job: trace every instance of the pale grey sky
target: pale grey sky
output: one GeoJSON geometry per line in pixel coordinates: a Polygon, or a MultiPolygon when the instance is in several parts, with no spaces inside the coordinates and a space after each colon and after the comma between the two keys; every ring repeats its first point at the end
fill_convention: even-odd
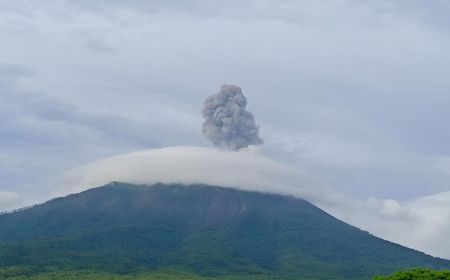
{"type": "Polygon", "coordinates": [[[0,2],[0,172],[0,209],[8,209],[47,197],[57,186],[61,175],[74,168],[105,157],[145,149],[179,145],[210,146],[201,134],[201,109],[206,96],[218,92],[221,83],[240,85],[248,100],[248,109],[253,112],[265,142],[261,150],[266,156],[314,176],[335,191],[360,199],[371,197],[394,199],[403,202],[450,190],[450,131],[446,125],[450,115],[450,78],[450,5],[448,1],[342,0],[277,1],[273,0],[229,1],[186,0],[182,1],[133,1],[5,0],[0,2]]]}

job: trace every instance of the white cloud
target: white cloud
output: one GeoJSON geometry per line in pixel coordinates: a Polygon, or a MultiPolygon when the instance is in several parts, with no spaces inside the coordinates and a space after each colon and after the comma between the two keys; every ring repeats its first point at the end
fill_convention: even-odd
{"type": "MultiPolygon", "coordinates": [[[[186,174],[167,163],[172,150],[150,151],[142,154],[167,158],[165,165],[160,166],[139,153],[117,158],[134,167],[130,175],[124,174],[115,158],[93,164],[83,179],[75,178],[72,186],[96,186],[109,178],[146,180],[144,167],[131,163],[136,157],[153,167],[176,171],[179,180],[237,184],[242,181],[256,189],[261,187],[299,193],[346,220],[386,238],[439,255],[448,256],[443,236],[449,231],[445,218],[449,209],[434,198],[418,197],[449,190],[450,134],[445,121],[449,118],[450,56],[448,1],[411,1],[383,0],[375,1],[331,0],[281,1],[269,0],[212,2],[203,0],[173,1],[134,1],[0,0],[0,63],[0,83],[0,174],[4,188],[30,196],[45,196],[53,184],[54,176],[69,168],[107,156],[143,148],[173,145],[202,145],[200,108],[205,97],[215,92],[222,82],[241,85],[261,128],[265,151],[272,157],[313,172],[335,190],[359,198],[345,197],[326,190],[319,198],[310,189],[308,176],[299,175],[290,168],[266,159],[237,155],[223,155],[231,164],[220,163],[206,150],[181,150],[182,161],[198,169],[202,166],[217,178],[198,173],[186,174]],[[247,164],[258,166],[251,174],[243,173],[247,164]],[[223,169],[214,171],[210,163],[218,164],[223,169]],[[364,199],[368,196],[386,197],[391,199],[364,199]],[[98,168],[104,165],[110,168],[103,171],[98,168]],[[271,169],[285,175],[271,174],[271,169]],[[237,181],[233,174],[243,175],[237,181]]],[[[161,180],[166,174],[156,174],[150,170],[148,175],[161,180]]]]}
{"type": "Polygon", "coordinates": [[[4,191],[0,191],[0,212],[19,208],[22,204],[22,199],[20,195],[18,193],[14,192],[4,191]]]}
{"type": "Polygon", "coordinates": [[[372,197],[365,200],[357,200],[349,198],[347,202],[340,205],[334,208],[324,207],[327,210],[334,214],[338,217],[373,234],[388,240],[437,256],[450,259],[450,246],[447,239],[450,235],[450,192],[444,192],[403,202],[390,199],[377,199],[372,197]]]}
{"type": "MultiPolygon", "coordinates": [[[[25,194],[29,197],[45,197],[54,184],[55,175],[85,163],[114,154],[122,153],[134,149],[165,144],[174,144],[178,142],[189,143],[188,136],[179,138],[179,133],[195,136],[196,132],[191,123],[192,116],[182,111],[173,102],[166,100],[160,96],[151,96],[151,105],[146,104],[147,118],[123,115],[113,111],[89,109],[38,90],[26,89],[21,81],[32,78],[35,74],[29,69],[18,65],[0,63],[0,139],[0,173],[3,188],[25,194]],[[151,111],[152,117],[148,116],[151,111]],[[167,139],[172,138],[173,142],[167,139]]],[[[108,86],[114,89],[114,84],[108,86]]]]}
{"type": "Polygon", "coordinates": [[[167,183],[177,183],[190,184],[199,183],[229,187],[252,191],[290,195],[308,200],[339,218],[385,239],[438,256],[450,258],[450,246],[448,246],[448,237],[450,233],[450,192],[443,193],[403,202],[390,199],[378,199],[373,197],[362,200],[340,194],[326,188],[315,178],[282,163],[270,159],[251,149],[238,152],[228,152],[212,148],[192,147],[172,147],[141,151],[107,158],[76,169],[66,175],[62,181],[62,188],[55,191],[58,195],[81,191],[106,184],[112,181],[120,181],[140,184],[167,183]]]}
{"type": "Polygon", "coordinates": [[[313,200],[318,200],[320,195],[328,192],[310,177],[283,164],[266,158],[253,149],[242,150],[238,152],[223,151],[215,148],[195,147],[171,147],[166,148],[147,150],[107,158],[76,169],[65,175],[62,181],[62,188],[56,191],[56,194],[62,195],[74,192],[79,192],[89,188],[103,185],[112,181],[118,181],[141,184],[168,183],[177,183],[192,184],[196,183],[238,188],[254,191],[288,194],[313,200]]]}
{"type": "MultiPolygon", "coordinates": [[[[450,154],[448,146],[449,130],[443,127],[442,119],[448,119],[449,96],[446,89],[450,86],[447,74],[450,70],[448,21],[446,1],[427,2],[387,0],[373,1],[269,0],[212,2],[201,0],[175,1],[121,1],[15,0],[0,2],[0,62],[22,65],[33,73],[21,73],[20,87],[32,89],[33,96],[44,96],[59,100],[58,105],[51,102],[30,102],[27,96],[16,95],[19,106],[12,106],[0,99],[0,108],[20,107],[10,122],[13,129],[0,128],[2,139],[29,147],[26,155],[4,148],[4,152],[25,162],[35,162],[41,159],[37,143],[53,138],[58,141],[58,154],[69,154],[65,157],[45,157],[50,173],[70,160],[74,166],[105,156],[146,147],[158,147],[170,145],[202,145],[200,108],[205,96],[214,93],[223,82],[241,85],[249,99],[249,109],[254,112],[267,147],[276,158],[287,160],[318,173],[340,191],[360,195],[391,196],[400,200],[448,190],[448,185],[424,172],[429,156],[450,154]],[[283,142],[291,145],[293,151],[285,151],[283,142]],[[61,103],[73,106],[59,110],[61,103]]],[[[0,88],[1,97],[10,89],[0,88]]],[[[42,173],[31,168],[29,173],[42,173]]]]}

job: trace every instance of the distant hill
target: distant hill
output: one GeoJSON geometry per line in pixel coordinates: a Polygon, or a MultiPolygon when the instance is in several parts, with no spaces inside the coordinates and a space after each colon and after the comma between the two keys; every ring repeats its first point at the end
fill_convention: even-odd
{"type": "Polygon", "coordinates": [[[140,186],[122,183],[112,183],[105,186],[60,198],[21,211],[0,215],[0,268],[22,267],[36,271],[52,269],[76,271],[83,269],[126,274],[144,270],[181,270],[204,276],[243,275],[262,275],[267,279],[371,279],[373,275],[388,274],[403,268],[421,267],[441,269],[450,267],[450,261],[432,257],[373,236],[335,218],[304,200],[286,196],[249,192],[212,186],[196,185],[189,186],[160,184],[149,186],[140,186]]]}

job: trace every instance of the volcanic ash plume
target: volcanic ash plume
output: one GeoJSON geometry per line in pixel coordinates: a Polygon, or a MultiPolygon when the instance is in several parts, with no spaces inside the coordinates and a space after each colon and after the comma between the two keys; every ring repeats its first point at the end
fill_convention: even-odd
{"type": "Polygon", "coordinates": [[[247,103],[246,98],[242,93],[241,88],[233,85],[222,85],[219,93],[209,96],[206,100],[202,112],[203,117],[205,120],[202,127],[202,132],[215,146],[231,150],[236,150],[253,145],[260,145],[264,141],[258,136],[259,128],[256,124],[252,113],[245,110],[247,103]]]}

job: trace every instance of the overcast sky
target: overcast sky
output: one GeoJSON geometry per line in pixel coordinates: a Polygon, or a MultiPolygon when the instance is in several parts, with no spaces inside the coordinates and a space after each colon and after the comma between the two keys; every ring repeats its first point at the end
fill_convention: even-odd
{"type": "Polygon", "coordinates": [[[108,156],[146,149],[180,145],[210,146],[201,134],[201,110],[205,97],[217,92],[223,83],[240,85],[248,100],[248,109],[253,112],[265,142],[261,152],[268,157],[310,174],[335,191],[362,200],[373,197],[407,203],[450,190],[450,132],[448,128],[450,96],[450,3],[445,0],[424,1],[366,0],[294,1],[286,0],[220,1],[186,0],[171,1],[55,0],[2,0],[0,7],[0,209],[9,209],[45,198],[56,188],[62,174],[74,168],[108,156]]]}

